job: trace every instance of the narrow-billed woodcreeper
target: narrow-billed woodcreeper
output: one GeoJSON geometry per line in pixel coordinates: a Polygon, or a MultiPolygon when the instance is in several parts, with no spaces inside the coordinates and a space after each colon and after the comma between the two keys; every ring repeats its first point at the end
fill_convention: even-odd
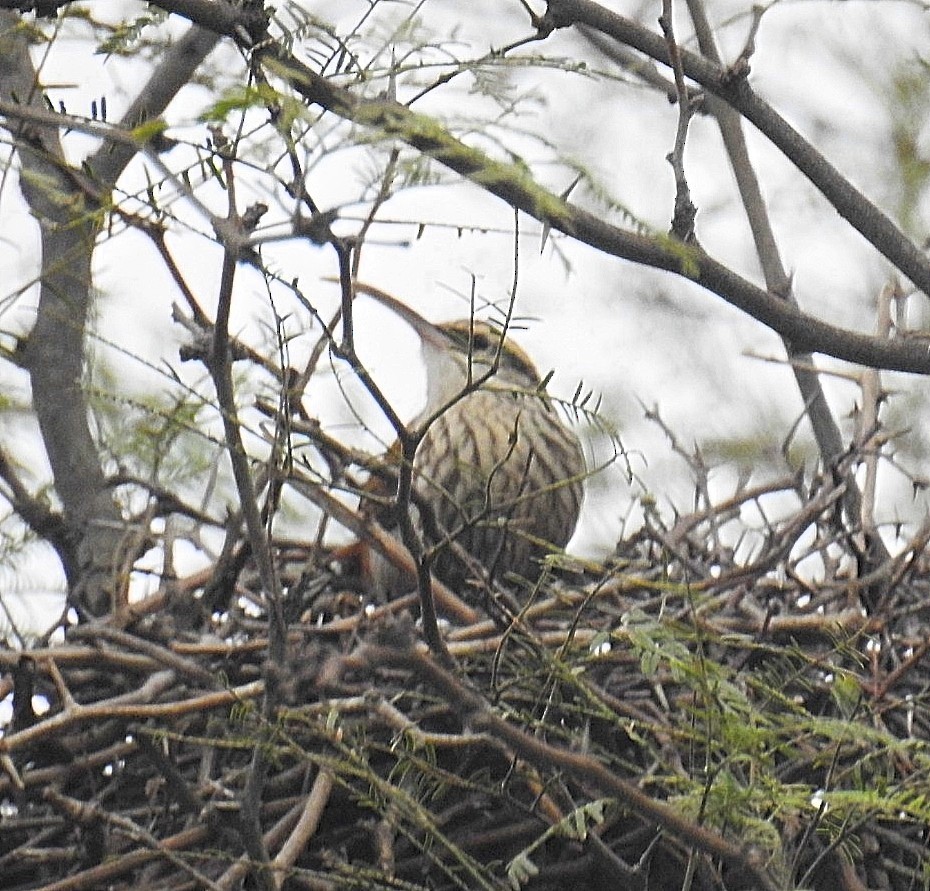
{"type": "MultiPolygon", "coordinates": [[[[374,298],[405,320],[419,336],[426,369],[427,403],[409,427],[412,431],[440,412],[428,427],[416,451],[413,463],[414,500],[425,506],[426,518],[414,511],[428,547],[453,540],[480,563],[489,575],[502,581],[514,576],[531,581],[540,577],[542,557],[565,546],[573,534],[580,511],[586,467],[583,451],[574,433],[560,420],[557,410],[541,388],[541,377],[524,350],[487,323],[470,319],[435,325],[385,292],[358,283],[358,292],[374,298]],[[495,372],[475,389],[470,389],[496,366],[495,372]]],[[[448,584],[458,588],[469,573],[450,548],[440,546],[432,571],[448,584]]],[[[371,563],[374,588],[391,596],[414,586],[377,557],[371,563]]]]}

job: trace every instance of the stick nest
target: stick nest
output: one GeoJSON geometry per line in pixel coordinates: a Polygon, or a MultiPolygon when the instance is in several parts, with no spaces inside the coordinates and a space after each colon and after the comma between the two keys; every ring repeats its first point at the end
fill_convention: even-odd
{"type": "Polygon", "coordinates": [[[480,621],[443,628],[455,664],[444,666],[425,649],[415,623],[416,599],[371,608],[323,550],[282,544],[276,553],[286,589],[284,657],[271,658],[268,617],[249,562],[169,586],[149,603],[69,630],[61,643],[1,651],[3,694],[12,694],[14,713],[0,744],[0,883],[4,889],[192,888],[593,889],[918,888],[929,885],[928,622],[927,528],[917,533],[890,562],[870,564],[868,535],[842,528],[839,489],[819,479],[805,488],[795,479],[737,493],[721,503],[664,521],[648,506],[644,525],[602,566],[554,565],[535,588],[517,595],[524,607],[516,617],[480,589],[460,593],[482,612],[480,621]],[[775,521],[760,506],[771,497],[793,505],[775,521]]]}

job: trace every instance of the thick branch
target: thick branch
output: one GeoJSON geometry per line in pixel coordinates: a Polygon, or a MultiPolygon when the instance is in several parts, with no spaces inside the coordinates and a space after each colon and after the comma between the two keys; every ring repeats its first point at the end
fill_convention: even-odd
{"type": "Polygon", "coordinates": [[[385,99],[365,100],[323,78],[278,47],[271,45],[256,50],[264,65],[285,79],[307,100],[349,120],[383,131],[385,135],[402,140],[546,225],[609,254],[690,278],[788,339],[796,350],[822,353],[869,366],[930,374],[930,356],[925,345],[911,342],[889,342],[835,327],[808,315],[749,282],[695,246],[687,246],[666,237],[641,235],[615,226],[541,188],[523,168],[494,160],[456,139],[430,117],[414,113],[401,104],[385,99]]]}
{"type": "MultiPolygon", "coordinates": [[[[216,45],[219,39],[216,33],[200,27],[191,27],[183,37],[167,49],[160,64],[147,84],[139,93],[122,118],[121,125],[131,128],[160,116],[181,89],[189,83],[191,77],[216,45]]],[[[114,186],[127,165],[137,152],[128,142],[104,143],[88,161],[87,167],[93,174],[96,180],[109,190],[114,186]]]]}
{"type": "MultiPolygon", "coordinates": [[[[755,93],[744,76],[738,75],[706,58],[682,49],[680,55],[685,74],[735,109],[758,128],[812,183],[847,221],[855,228],[881,253],[926,293],[930,295],[930,262],[920,249],[874,204],[860,192],[810,143],[768,104],[755,93]]],[[[590,0],[549,0],[549,17],[556,26],[584,25],[638,50],[666,65],[670,64],[666,42],[661,35],[590,0]]]]}
{"type": "MultiPolygon", "coordinates": [[[[255,47],[254,60],[288,82],[307,101],[363,126],[382,130],[387,137],[401,140],[551,228],[612,255],[688,277],[780,334],[799,352],[820,353],[871,367],[930,374],[930,354],[925,346],[915,343],[883,341],[836,327],[804,314],[744,279],[696,247],[686,247],[667,238],[624,231],[572,205],[537,184],[523,167],[494,160],[450,135],[436,120],[389,99],[364,100],[312,70],[274,41],[264,41],[255,47]]],[[[930,293],[930,263],[877,208],[865,199],[811,146],[741,80],[728,77],[727,71],[699,56],[681,50],[684,72],[744,113],[799,166],[850,221],[920,287],[930,293]]],[[[633,46],[667,64],[667,47],[662,37],[587,0],[560,0],[549,3],[549,16],[558,27],[581,23],[633,46]]],[[[203,15],[199,3],[173,0],[167,8],[208,28],[221,26],[203,15]]],[[[234,39],[241,37],[236,29],[223,32],[234,39]]]]}
{"type": "MultiPolygon", "coordinates": [[[[23,354],[31,379],[34,408],[64,511],[65,520],[77,545],[76,564],[65,562],[70,587],[82,582],[84,605],[95,615],[106,611],[110,605],[106,584],[120,538],[121,516],[109,492],[88,425],[86,405],[82,388],[83,342],[91,282],[91,257],[99,220],[98,209],[67,168],[57,129],[18,127],[10,132],[18,147],[22,170],[21,188],[32,212],[40,220],[43,264],[37,320],[23,354]]],[[[7,100],[37,105],[43,100],[24,37],[17,37],[15,16],[0,12],[0,26],[6,34],[0,45],[0,96],[7,100]]]]}
{"type": "MultiPolygon", "coordinates": [[[[37,318],[23,353],[31,379],[33,404],[70,536],[76,544],[75,560],[65,560],[65,569],[74,600],[96,616],[111,607],[111,585],[124,536],[124,522],[107,482],[88,422],[88,408],[83,388],[84,340],[91,299],[93,250],[113,186],[134,153],[129,144],[105,145],[82,171],[66,165],[57,127],[21,124],[9,128],[20,153],[22,193],[41,226],[42,273],[37,318]]],[[[164,54],[160,65],[129,110],[133,124],[161,113],[215,44],[216,36],[193,27],[187,35],[164,54]]],[[[17,28],[17,17],[0,10],[0,99],[43,109],[43,96],[28,51],[25,31],[17,28]]]]}

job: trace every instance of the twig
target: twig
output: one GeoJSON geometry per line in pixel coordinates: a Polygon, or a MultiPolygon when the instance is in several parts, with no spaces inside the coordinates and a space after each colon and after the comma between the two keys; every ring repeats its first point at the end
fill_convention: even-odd
{"type": "Polygon", "coordinates": [[[675,37],[672,6],[672,0],[663,0],[662,6],[663,12],[658,21],[666,40],[673,73],[679,113],[674,148],[667,158],[673,170],[676,189],[675,205],[671,228],[672,233],[684,243],[691,243],[695,236],[694,224],[697,211],[691,200],[689,188],[684,167],[684,154],[689,126],[694,108],[686,85],[680,50],[675,37]]]}
{"type": "Polygon", "coordinates": [[[333,776],[329,770],[321,768],[318,772],[310,792],[306,798],[304,806],[297,824],[272,861],[275,885],[278,890],[283,887],[287,879],[287,872],[293,866],[316,831],[333,788],[333,776]]]}
{"type": "Polygon", "coordinates": [[[225,690],[171,702],[159,703],[151,702],[157,695],[171,688],[176,679],[174,672],[162,671],[153,675],[138,690],[88,705],[77,704],[18,732],[0,738],[0,753],[15,751],[42,739],[55,736],[69,728],[114,718],[136,720],[173,717],[200,712],[256,698],[264,693],[264,682],[256,681],[225,690]]]}

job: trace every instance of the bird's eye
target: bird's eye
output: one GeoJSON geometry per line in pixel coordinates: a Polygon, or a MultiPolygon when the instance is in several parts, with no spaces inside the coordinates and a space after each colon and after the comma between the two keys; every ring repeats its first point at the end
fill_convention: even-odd
{"type": "Polygon", "coordinates": [[[499,336],[495,333],[476,328],[471,331],[464,327],[460,329],[448,332],[463,350],[470,350],[472,354],[485,355],[497,353],[499,345],[499,336]]]}

